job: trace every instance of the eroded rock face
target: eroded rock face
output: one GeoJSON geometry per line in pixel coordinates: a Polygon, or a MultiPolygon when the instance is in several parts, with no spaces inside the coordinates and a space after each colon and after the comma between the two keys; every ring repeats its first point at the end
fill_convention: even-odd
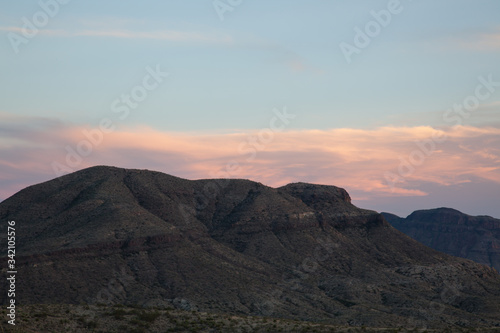
{"type": "Polygon", "coordinates": [[[392,214],[382,213],[389,222],[396,228],[416,240],[434,249],[456,256],[473,260],[474,261],[494,268],[500,272],[500,220],[487,216],[470,216],[453,209],[445,208],[436,209],[415,211],[406,218],[401,218],[392,214]]]}
{"type": "MultiPolygon", "coordinates": [[[[282,317],[329,322],[341,325],[392,327],[500,326],[500,275],[493,269],[429,249],[390,226],[379,213],[354,207],[346,191],[337,187],[298,183],[275,189],[247,180],[185,180],[156,172],[105,167],[94,167],[25,189],[0,204],[0,221],[16,220],[18,242],[18,301],[24,303],[121,303],[148,306],[173,305],[183,309],[282,317]]],[[[0,299],[4,304],[6,295],[2,292],[0,299]]],[[[4,268],[7,258],[0,259],[4,268]]]]}

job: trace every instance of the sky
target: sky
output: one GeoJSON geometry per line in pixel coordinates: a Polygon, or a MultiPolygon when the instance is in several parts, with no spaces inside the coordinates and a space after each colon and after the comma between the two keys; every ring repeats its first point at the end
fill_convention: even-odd
{"type": "Polygon", "coordinates": [[[500,217],[500,4],[499,0],[424,0],[352,1],[328,0],[303,1],[290,0],[116,1],[68,0],[0,1],[0,201],[31,185],[95,165],[155,170],[190,179],[223,178],[247,178],[275,188],[293,182],[307,182],[345,187],[356,206],[406,216],[415,210],[449,206],[469,214],[500,217]]]}

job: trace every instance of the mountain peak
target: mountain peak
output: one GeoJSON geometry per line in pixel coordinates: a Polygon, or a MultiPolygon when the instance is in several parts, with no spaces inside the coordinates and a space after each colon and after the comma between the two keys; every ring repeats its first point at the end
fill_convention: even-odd
{"type": "MultiPolygon", "coordinates": [[[[354,207],[346,190],[333,186],[299,183],[273,188],[248,180],[234,179],[188,180],[156,172],[99,166],[80,171],[21,191],[0,204],[0,221],[16,220],[16,235],[21,241],[16,249],[16,263],[27,279],[20,279],[16,300],[23,304],[54,303],[116,303],[146,306],[182,306],[186,309],[324,321],[341,325],[392,327],[404,326],[433,302],[438,302],[444,312],[426,321],[429,327],[454,326],[459,318],[470,326],[493,325],[500,321],[497,306],[500,302],[500,276],[493,270],[466,260],[445,255],[420,244],[390,226],[379,213],[354,207]],[[451,300],[435,299],[447,286],[460,286],[460,295],[451,300]]],[[[0,301],[6,303],[6,294],[1,294],[0,301]]],[[[7,256],[0,259],[6,264],[7,256]]]]}
{"type": "Polygon", "coordinates": [[[341,202],[349,204],[351,203],[351,199],[348,193],[345,189],[330,185],[320,185],[308,183],[299,182],[297,183],[291,183],[280,188],[299,197],[306,203],[310,204],[317,200],[331,200],[335,202],[341,202]]]}
{"type": "Polygon", "coordinates": [[[470,259],[488,266],[493,267],[500,271],[500,219],[496,219],[488,216],[473,216],[465,214],[455,209],[442,207],[434,209],[416,211],[412,213],[406,218],[400,218],[394,215],[383,213],[388,222],[396,228],[409,236],[430,247],[449,254],[470,259]]]}

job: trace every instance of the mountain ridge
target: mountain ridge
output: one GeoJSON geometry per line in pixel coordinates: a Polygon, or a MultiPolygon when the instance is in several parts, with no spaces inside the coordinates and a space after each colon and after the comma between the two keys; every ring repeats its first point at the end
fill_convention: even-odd
{"type": "MultiPolygon", "coordinates": [[[[392,327],[494,326],[500,324],[500,275],[490,268],[429,249],[393,228],[379,213],[354,206],[346,190],[333,186],[293,183],[275,189],[247,180],[220,179],[191,181],[157,172],[99,166],[73,173],[54,180],[29,187],[0,203],[0,220],[17,220],[19,243],[19,271],[30,279],[20,276],[18,300],[26,304],[43,303],[97,303],[149,306],[174,306],[187,310],[273,316],[355,326],[392,327]],[[435,302],[441,306],[439,316],[430,308],[435,302]]],[[[5,295],[0,295],[0,302],[6,303],[5,295]]]]}
{"type": "Polygon", "coordinates": [[[405,218],[389,213],[382,213],[387,220],[397,229],[403,232],[414,239],[434,249],[448,254],[473,260],[479,263],[493,267],[500,272],[500,220],[486,215],[474,216],[462,213],[458,210],[451,208],[441,207],[436,209],[420,210],[414,211],[405,218]]]}

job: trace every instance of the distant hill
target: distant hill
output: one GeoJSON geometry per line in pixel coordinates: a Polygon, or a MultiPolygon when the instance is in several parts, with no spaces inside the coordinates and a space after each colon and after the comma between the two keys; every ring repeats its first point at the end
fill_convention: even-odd
{"type": "MultiPolygon", "coordinates": [[[[500,327],[500,275],[493,269],[430,249],[393,228],[379,213],[354,207],[346,190],[337,187],[299,183],[273,188],[247,180],[205,180],[189,181],[157,172],[106,167],[93,167],[24,189],[0,204],[0,221],[16,220],[18,277],[16,299],[21,304],[54,303],[124,304],[137,306],[174,307],[179,309],[243,315],[271,316],[349,326],[394,327],[500,327]]],[[[0,302],[7,303],[6,293],[0,293],[0,302]]],[[[1,257],[0,264],[6,268],[7,257],[1,257]]],[[[5,232],[0,240],[5,245],[5,232]]]]}
{"type": "Polygon", "coordinates": [[[436,208],[438,209],[423,210],[415,211],[406,218],[402,218],[390,213],[381,213],[394,227],[416,240],[436,250],[456,256],[469,259],[488,266],[493,267],[500,272],[500,220],[489,216],[471,216],[449,208],[436,208]]]}

